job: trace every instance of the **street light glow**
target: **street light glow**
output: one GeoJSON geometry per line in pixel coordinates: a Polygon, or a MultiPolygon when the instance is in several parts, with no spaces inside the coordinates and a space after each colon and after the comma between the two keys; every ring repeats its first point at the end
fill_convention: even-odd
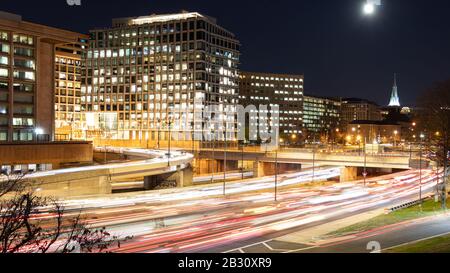
{"type": "Polygon", "coordinates": [[[44,134],[44,130],[41,128],[35,128],[35,131],[36,135],[40,135],[44,134]]]}

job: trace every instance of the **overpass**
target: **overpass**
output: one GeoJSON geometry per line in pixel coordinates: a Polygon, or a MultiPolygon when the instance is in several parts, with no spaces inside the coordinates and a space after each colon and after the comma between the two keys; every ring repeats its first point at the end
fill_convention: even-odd
{"type": "Polygon", "coordinates": [[[112,192],[112,183],[123,180],[132,179],[144,179],[146,189],[151,189],[162,183],[170,183],[172,186],[181,187],[192,185],[192,179],[193,177],[191,164],[193,159],[193,155],[179,151],[172,151],[169,159],[165,151],[138,149],[104,147],[102,148],[94,148],[96,152],[115,153],[142,158],[139,160],[130,162],[82,167],[40,172],[24,176],[24,181],[30,183],[31,187],[42,195],[47,196],[66,197],[87,195],[108,194],[112,192]]]}
{"type": "MultiPolygon", "coordinates": [[[[278,162],[279,171],[294,170],[298,170],[303,166],[322,165],[343,167],[341,179],[344,180],[351,179],[357,175],[357,169],[362,167],[388,170],[397,169],[406,170],[411,169],[412,164],[411,162],[415,160],[410,153],[399,153],[367,154],[365,157],[363,153],[314,152],[303,149],[282,149],[277,152],[271,151],[266,152],[256,149],[246,149],[242,150],[232,149],[228,149],[226,153],[227,165],[227,170],[237,168],[239,162],[253,162],[253,170],[256,176],[272,175],[275,171],[275,162],[278,162]]],[[[208,161],[215,160],[219,170],[224,170],[225,154],[225,150],[222,148],[218,149],[203,149],[198,152],[198,161],[195,165],[202,170],[207,169],[207,166],[212,165],[208,161]]]]}

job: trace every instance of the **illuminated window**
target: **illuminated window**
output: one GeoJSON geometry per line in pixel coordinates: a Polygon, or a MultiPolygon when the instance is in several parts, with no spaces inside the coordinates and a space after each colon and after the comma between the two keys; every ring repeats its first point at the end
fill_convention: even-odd
{"type": "Polygon", "coordinates": [[[4,44],[0,43],[0,52],[7,53],[11,52],[10,51],[10,46],[8,44],[4,44]]]}
{"type": "Polygon", "coordinates": [[[14,78],[18,79],[29,80],[35,80],[35,74],[34,72],[26,71],[16,71],[18,70],[14,71],[14,78]]]}
{"type": "Polygon", "coordinates": [[[8,77],[9,74],[8,69],[0,68],[0,77],[8,77]]]}
{"type": "Polygon", "coordinates": [[[8,41],[9,39],[8,33],[4,32],[0,32],[0,39],[3,40],[8,41]]]}

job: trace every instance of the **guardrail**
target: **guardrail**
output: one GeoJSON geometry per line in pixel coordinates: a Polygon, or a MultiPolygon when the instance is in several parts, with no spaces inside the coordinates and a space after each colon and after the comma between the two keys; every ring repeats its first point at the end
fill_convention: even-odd
{"type": "Polygon", "coordinates": [[[386,212],[389,213],[403,209],[411,207],[419,204],[422,203],[427,200],[431,198],[431,195],[418,200],[407,202],[397,206],[386,209],[386,212]]]}

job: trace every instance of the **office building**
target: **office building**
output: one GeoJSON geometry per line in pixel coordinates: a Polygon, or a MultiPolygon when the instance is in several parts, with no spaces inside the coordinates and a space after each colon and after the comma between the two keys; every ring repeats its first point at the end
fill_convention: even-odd
{"type": "MultiPolygon", "coordinates": [[[[241,72],[239,85],[240,87],[239,101],[243,106],[254,105],[259,109],[259,105],[266,105],[270,107],[275,105],[279,107],[279,123],[280,137],[287,142],[296,142],[300,140],[303,128],[303,107],[304,75],[299,75],[277,74],[249,72],[241,72]]],[[[258,121],[249,121],[253,123],[258,121]]]]}
{"type": "Polygon", "coordinates": [[[382,112],[379,106],[375,103],[364,99],[352,98],[347,98],[342,100],[342,106],[341,121],[344,128],[350,123],[356,120],[377,121],[382,121],[382,112]]]}
{"type": "Polygon", "coordinates": [[[8,13],[0,12],[0,141],[16,141],[53,140],[55,129],[55,81],[54,77],[55,61],[55,45],[79,41],[81,34],[28,22],[22,20],[21,16],[8,13]]]}
{"type": "MultiPolygon", "coordinates": [[[[153,144],[168,140],[170,134],[174,145],[182,145],[191,142],[194,133],[202,132],[204,121],[200,112],[208,105],[214,105],[223,110],[231,104],[231,112],[235,111],[234,106],[238,101],[238,85],[239,43],[234,34],[217,24],[216,19],[194,12],[182,12],[178,14],[154,15],[139,17],[114,19],[111,28],[95,29],[90,32],[89,48],[83,60],[85,66],[82,89],[81,110],[88,113],[108,113],[116,116],[116,120],[110,124],[117,124],[117,128],[107,128],[110,139],[147,141],[153,144]]],[[[236,115],[228,121],[229,137],[235,133],[236,115]]]]}
{"type": "Polygon", "coordinates": [[[81,62],[82,52],[87,49],[84,39],[76,43],[57,45],[55,51],[55,118],[56,138],[65,140],[70,139],[79,139],[83,137],[82,124],[85,119],[81,109],[81,81],[82,69],[81,62]]]}
{"type": "Polygon", "coordinates": [[[53,142],[55,134],[55,63],[56,49],[59,45],[75,43],[84,37],[82,34],[24,21],[21,16],[0,11],[0,164],[2,173],[17,172],[26,172],[58,168],[62,165],[77,162],[92,162],[92,144],[87,142],[69,143],[59,143],[53,142]]]}
{"type": "Polygon", "coordinates": [[[322,139],[326,141],[332,139],[337,133],[341,132],[341,99],[330,98],[314,96],[305,96],[304,100],[303,121],[305,130],[308,140],[312,141],[314,140],[318,141],[322,139]]]}
{"type": "Polygon", "coordinates": [[[347,130],[346,142],[350,144],[361,144],[365,143],[370,144],[399,144],[402,139],[402,127],[400,124],[390,121],[380,121],[358,120],[359,121],[354,121],[349,124],[347,130]]]}

